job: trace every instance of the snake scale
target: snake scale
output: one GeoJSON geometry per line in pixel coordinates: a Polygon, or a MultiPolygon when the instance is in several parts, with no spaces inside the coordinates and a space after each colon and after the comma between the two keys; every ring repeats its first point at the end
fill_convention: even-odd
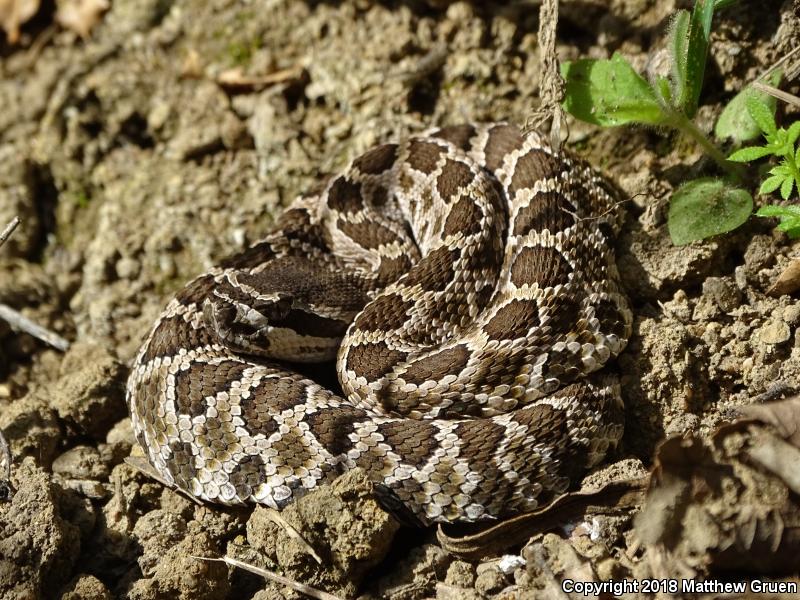
{"type": "Polygon", "coordinates": [[[134,363],[127,387],[127,400],[138,440],[163,480],[200,499],[227,504],[255,502],[278,508],[348,469],[362,467],[385,499],[411,514],[420,523],[487,520],[536,508],[563,491],[616,445],[622,433],[623,409],[616,377],[600,369],[623,349],[631,330],[631,316],[614,261],[613,244],[621,222],[612,187],[585,163],[506,123],[448,126],[398,143],[377,146],[359,157],[315,195],[301,196],[280,217],[267,237],[193,280],[170,302],[147,337],[134,363]],[[335,360],[341,390],[332,391],[301,375],[297,364],[335,360]]]}

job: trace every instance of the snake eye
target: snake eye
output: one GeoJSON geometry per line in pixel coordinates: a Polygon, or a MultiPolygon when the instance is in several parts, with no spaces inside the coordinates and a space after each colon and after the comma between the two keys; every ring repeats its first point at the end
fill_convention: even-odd
{"type": "Polygon", "coordinates": [[[284,294],[280,294],[278,299],[260,302],[256,303],[253,307],[254,310],[264,316],[271,325],[276,325],[282,323],[288,316],[292,308],[293,299],[290,295],[284,294]]]}

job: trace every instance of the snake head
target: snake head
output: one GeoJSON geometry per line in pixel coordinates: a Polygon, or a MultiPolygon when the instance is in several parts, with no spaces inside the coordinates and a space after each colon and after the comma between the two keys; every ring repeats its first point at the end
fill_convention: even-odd
{"type": "Polygon", "coordinates": [[[246,274],[230,273],[210,294],[203,304],[203,317],[205,324],[215,335],[219,343],[238,353],[299,362],[314,362],[333,359],[347,324],[316,315],[307,304],[290,291],[265,291],[254,287],[246,274]],[[319,331],[330,335],[314,335],[319,331]]]}

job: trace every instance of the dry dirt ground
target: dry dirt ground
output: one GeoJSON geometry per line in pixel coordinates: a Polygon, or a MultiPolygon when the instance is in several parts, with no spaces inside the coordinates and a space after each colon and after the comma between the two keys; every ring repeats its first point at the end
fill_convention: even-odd
{"type": "MultiPolygon", "coordinates": [[[[636,314],[633,337],[620,361],[627,414],[625,442],[595,482],[648,471],[659,441],[677,433],[656,460],[658,482],[641,511],[579,519],[505,550],[503,559],[459,560],[441,549],[434,531],[402,528],[371,499],[368,485],[357,471],[294,504],[282,514],[318,552],[321,565],[265,511],[198,506],[122,462],[136,448],[124,402],[124,384],[135,349],[169,297],[189,278],[260,237],[281,207],[372,145],[438,124],[507,119],[521,124],[538,102],[537,3],[389,2],[116,0],[86,40],[51,26],[52,5],[26,25],[18,45],[0,45],[0,225],[19,214],[23,224],[0,252],[0,300],[72,341],[64,354],[0,323],[0,425],[11,446],[13,499],[0,504],[0,598],[255,599],[292,598],[296,593],[241,570],[192,557],[231,554],[346,598],[564,598],[555,582],[567,577],[585,581],[628,578],[797,577],[800,522],[797,485],[738,457],[770,433],[747,425],[717,430],[741,406],[794,391],[800,374],[800,305],[792,296],[768,297],[765,292],[796,251],[769,221],[753,219],[736,233],[680,248],[672,246],[664,223],[669,193],[684,179],[709,170],[710,165],[689,142],[646,129],[601,130],[570,120],[570,147],[606,171],[627,195],[627,222],[618,246],[618,262],[636,314]]],[[[771,0],[729,8],[715,22],[700,124],[709,130],[727,99],[798,42],[800,20],[791,3],[771,0]]],[[[562,60],[622,53],[642,72],[647,69],[681,0],[563,0],[557,52],[562,60]]]]}

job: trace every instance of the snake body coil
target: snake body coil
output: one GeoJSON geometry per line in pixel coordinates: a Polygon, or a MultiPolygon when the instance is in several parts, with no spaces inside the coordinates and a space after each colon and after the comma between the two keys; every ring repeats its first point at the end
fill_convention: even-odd
{"type": "Polygon", "coordinates": [[[608,184],[582,161],[552,150],[541,137],[501,124],[448,126],[402,143],[378,146],[358,158],[319,195],[301,198],[285,211],[268,237],[188,284],[167,307],[142,345],[129,380],[127,398],[137,438],[163,479],[199,498],[227,504],[258,502],[277,508],[349,468],[362,467],[383,491],[422,521],[478,521],[532,509],[563,491],[619,441],[622,431],[622,407],[615,378],[598,371],[625,346],[632,319],[619,285],[612,244],[621,222],[608,184]],[[336,359],[342,395],[331,392],[294,371],[289,364],[336,359]]]}

